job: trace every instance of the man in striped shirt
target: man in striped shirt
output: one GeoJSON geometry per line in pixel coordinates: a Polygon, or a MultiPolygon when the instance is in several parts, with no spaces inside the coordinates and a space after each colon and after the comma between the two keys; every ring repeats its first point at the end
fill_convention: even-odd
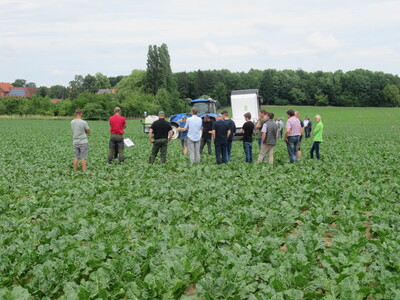
{"type": "Polygon", "coordinates": [[[288,119],[288,120],[286,124],[285,139],[287,146],[290,162],[291,163],[297,162],[297,158],[296,153],[301,134],[302,127],[299,119],[295,117],[295,112],[291,109],[290,109],[286,112],[288,119]]]}

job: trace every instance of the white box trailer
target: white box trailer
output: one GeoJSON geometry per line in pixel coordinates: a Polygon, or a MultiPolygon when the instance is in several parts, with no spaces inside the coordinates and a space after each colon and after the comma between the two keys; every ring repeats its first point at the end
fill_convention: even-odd
{"type": "MultiPolygon", "coordinates": [[[[244,123],[245,123],[244,116],[245,113],[249,112],[251,113],[252,121],[256,124],[260,108],[260,102],[261,98],[260,98],[258,89],[249,89],[247,90],[235,90],[231,92],[232,119],[235,123],[237,128],[236,133],[239,133],[244,123]]],[[[240,139],[242,138],[240,134],[237,134],[235,139],[240,139]]]]}

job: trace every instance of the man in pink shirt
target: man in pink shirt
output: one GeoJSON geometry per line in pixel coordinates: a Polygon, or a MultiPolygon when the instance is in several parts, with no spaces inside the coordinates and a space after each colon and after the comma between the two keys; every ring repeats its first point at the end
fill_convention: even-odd
{"type": "Polygon", "coordinates": [[[290,163],[293,163],[297,161],[296,150],[297,152],[298,145],[300,138],[302,127],[299,119],[295,117],[295,112],[291,109],[290,109],[286,112],[288,119],[286,126],[285,137],[285,141],[287,145],[288,152],[290,160],[290,163]]]}
{"type": "Polygon", "coordinates": [[[111,116],[109,120],[111,137],[110,136],[109,147],[108,162],[111,164],[114,157],[118,153],[120,163],[124,162],[124,139],[123,134],[126,127],[126,119],[120,115],[122,110],[118,107],[115,107],[114,111],[115,115],[111,116]]]}

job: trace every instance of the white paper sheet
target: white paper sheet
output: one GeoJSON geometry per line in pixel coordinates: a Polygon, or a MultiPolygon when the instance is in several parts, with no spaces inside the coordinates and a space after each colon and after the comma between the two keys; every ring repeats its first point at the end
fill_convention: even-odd
{"type": "Polygon", "coordinates": [[[134,144],[131,139],[127,138],[125,138],[124,141],[125,145],[128,147],[134,146],[134,144]]]}

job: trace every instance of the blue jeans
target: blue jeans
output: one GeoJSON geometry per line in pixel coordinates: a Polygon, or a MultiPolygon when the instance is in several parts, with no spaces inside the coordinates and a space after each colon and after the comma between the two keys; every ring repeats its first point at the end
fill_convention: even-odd
{"type": "Polygon", "coordinates": [[[297,158],[296,153],[300,137],[301,136],[290,136],[288,137],[287,148],[290,160],[290,163],[293,163],[297,161],[297,158]]]}
{"type": "Polygon", "coordinates": [[[251,163],[253,161],[252,154],[252,142],[243,142],[243,147],[245,154],[245,161],[249,163],[251,163]]]}
{"type": "Polygon", "coordinates": [[[231,153],[232,145],[232,141],[228,141],[226,147],[226,157],[228,163],[231,159],[231,153]]]}
{"type": "Polygon", "coordinates": [[[320,159],[320,155],[319,151],[320,143],[322,142],[314,142],[310,151],[310,158],[313,159],[314,157],[314,149],[316,152],[316,158],[319,159],[320,159]]]}
{"type": "Polygon", "coordinates": [[[216,162],[217,164],[226,163],[227,161],[227,144],[223,143],[214,143],[215,152],[216,158],[216,162]]]}

